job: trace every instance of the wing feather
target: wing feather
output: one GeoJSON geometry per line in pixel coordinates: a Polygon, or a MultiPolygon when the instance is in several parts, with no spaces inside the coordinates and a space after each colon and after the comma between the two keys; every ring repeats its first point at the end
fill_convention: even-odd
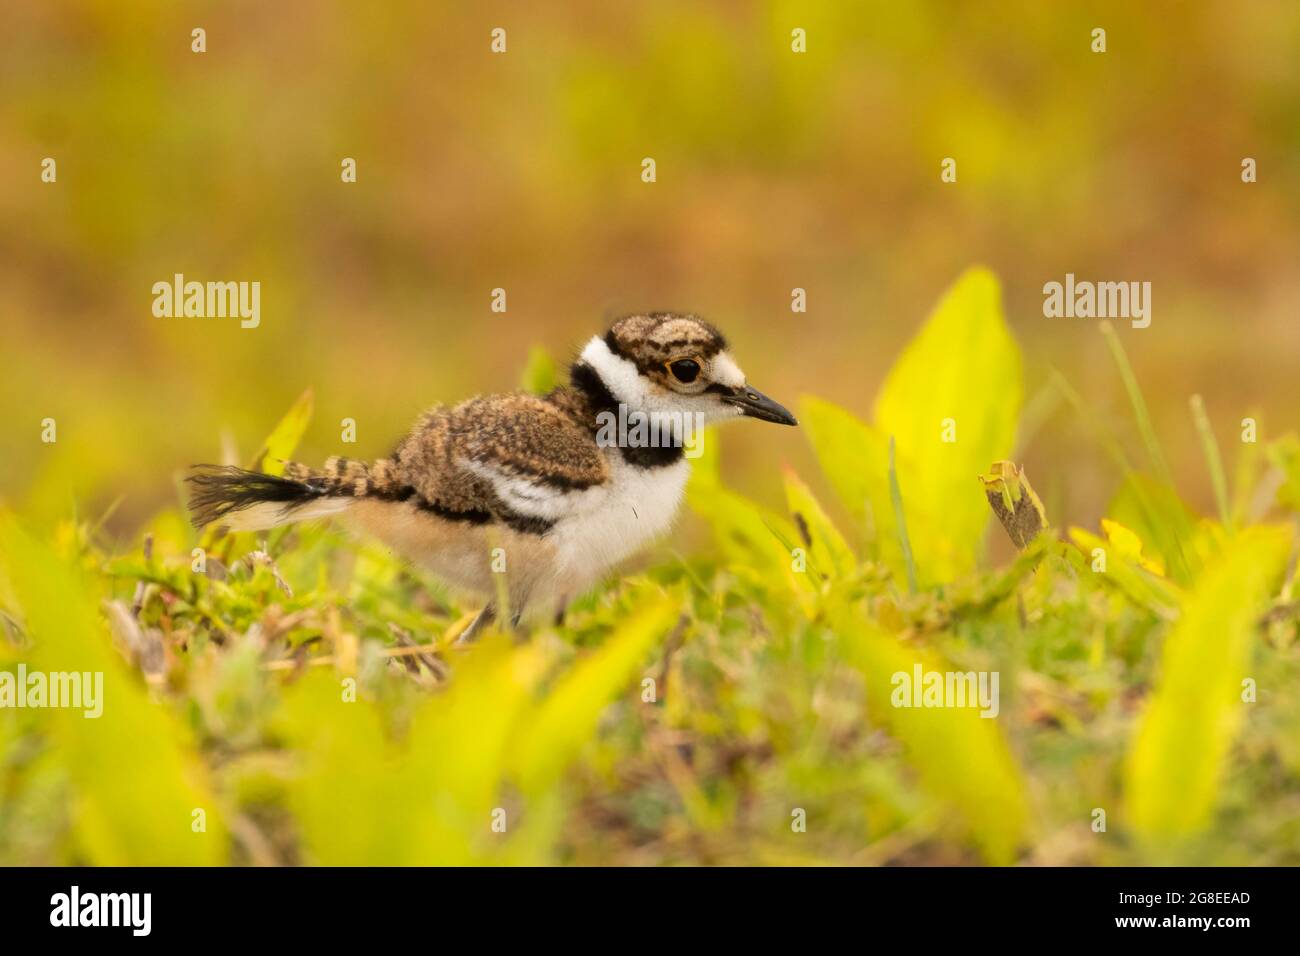
{"type": "Polygon", "coordinates": [[[558,407],[537,396],[517,394],[475,398],[451,409],[441,408],[427,412],[394,457],[407,482],[427,501],[453,511],[485,510],[504,517],[518,515],[552,521],[562,518],[609,478],[609,464],[591,433],[558,407]]]}

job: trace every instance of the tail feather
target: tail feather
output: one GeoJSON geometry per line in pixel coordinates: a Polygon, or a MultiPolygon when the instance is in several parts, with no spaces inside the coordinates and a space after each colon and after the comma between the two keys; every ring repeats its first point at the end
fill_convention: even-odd
{"type": "Polygon", "coordinates": [[[351,498],[338,496],[332,482],[322,477],[280,477],[229,466],[197,465],[188,480],[194,488],[189,501],[192,522],[197,529],[218,521],[233,530],[265,530],[279,525],[340,511],[351,498]]]}
{"type": "Polygon", "coordinates": [[[283,477],[228,466],[196,465],[188,480],[194,487],[189,504],[194,525],[200,528],[219,521],[233,531],[264,530],[285,524],[337,513],[345,509],[357,498],[369,496],[400,500],[409,489],[405,488],[392,461],[383,458],[372,464],[336,456],[329,458],[321,471],[293,462],[286,463],[283,477]]]}

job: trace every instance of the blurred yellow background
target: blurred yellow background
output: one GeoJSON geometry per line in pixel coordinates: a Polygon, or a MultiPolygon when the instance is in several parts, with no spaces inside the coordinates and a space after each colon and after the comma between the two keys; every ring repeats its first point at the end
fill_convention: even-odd
{"type": "MultiPolygon", "coordinates": [[[[0,47],[0,314],[5,360],[0,397],[0,498],[44,520],[72,509],[94,516],[122,497],[108,527],[125,536],[174,497],[183,466],[221,457],[224,432],[246,457],[305,386],[315,387],[316,415],[299,457],[384,455],[425,405],[516,387],[530,346],[541,344],[563,359],[614,315],[660,307],[696,311],[724,328],[753,383],[788,404],[812,392],[868,416],[881,374],[962,268],[979,261],[1002,276],[1008,320],[1024,349],[1030,401],[1057,367],[1105,418],[1131,438],[1126,399],[1094,319],[1044,319],[1042,285],[1074,272],[1079,279],[1152,282],[1152,327],[1120,330],[1185,496],[1209,511],[1210,488],[1186,400],[1199,391],[1230,457],[1243,415],[1261,412],[1262,438],[1296,426],[1300,397],[1300,5],[1289,3],[497,3],[14,2],[5,4],[0,47]],[[151,286],[178,273],[195,280],[261,282],[261,322],[153,317],[151,286]],[[357,445],[339,444],[341,419],[357,420],[357,445]],[[791,313],[792,288],[807,289],[808,313],[791,313]],[[958,182],[940,182],[942,158],[957,159],[958,182]],[[507,53],[490,52],[492,28],[507,29],[507,53]],[[1258,161],[1258,183],[1241,182],[1243,157],[1258,161]],[[791,29],[807,30],[807,54],[791,52],[791,29]],[[42,419],[57,420],[58,442],[40,442],[42,419]],[[57,160],[57,183],[40,181],[42,158],[57,160]],[[343,158],[357,159],[357,183],[340,181],[343,158]],[[1092,53],[1092,28],[1107,30],[1107,53],[1092,53]],[[190,52],[193,28],[207,30],[207,52],[190,52]],[[642,158],[656,159],[657,182],[641,182],[642,158]],[[496,287],[508,293],[506,314],[489,309],[496,287]]],[[[1037,405],[1051,411],[1018,454],[1060,521],[1092,526],[1119,476],[1069,406],[1037,405]]],[[[778,461],[811,461],[803,435],[749,424],[725,433],[727,479],[765,500],[778,497],[778,461]]]]}

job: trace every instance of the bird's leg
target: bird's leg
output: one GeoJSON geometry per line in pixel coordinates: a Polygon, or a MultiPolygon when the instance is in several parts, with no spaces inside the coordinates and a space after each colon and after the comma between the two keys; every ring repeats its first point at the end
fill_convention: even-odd
{"type": "MultiPolygon", "coordinates": [[[[463,645],[471,643],[476,640],[482,630],[497,619],[495,602],[489,602],[478,614],[456,639],[456,645],[463,645]]],[[[522,642],[523,636],[520,626],[523,608],[511,611],[509,623],[509,629],[515,633],[516,643],[522,642]]]]}
{"type": "MultiPolygon", "coordinates": [[[[494,603],[488,603],[462,632],[457,638],[455,644],[460,645],[472,643],[483,629],[496,620],[496,612],[494,603]]],[[[513,611],[510,616],[509,629],[515,632],[517,642],[523,639],[519,627],[523,611],[513,611]]]]}
{"type": "Polygon", "coordinates": [[[495,619],[495,607],[490,601],[460,634],[455,643],[459,646],[473,642],[480,631],[495,619]]]}
{"type": "Polygon", "coordinates": [[[558,628],[563,626],[566,618],[567,604],[567,598],[562,597],[558,602],[554,619],[554,626],[558,628]]]}

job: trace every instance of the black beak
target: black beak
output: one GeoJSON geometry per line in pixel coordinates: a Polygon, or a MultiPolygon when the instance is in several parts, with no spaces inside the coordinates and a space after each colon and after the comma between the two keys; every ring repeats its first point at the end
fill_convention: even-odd
{"type": "Polygon", "coordinates": [[[752,387],[742,386],[723,396],[723,402],[740,408],[743,415],[774,423],[793,426],[798,424],[797,419],[784,407],[775,401],[752,387]]]}

